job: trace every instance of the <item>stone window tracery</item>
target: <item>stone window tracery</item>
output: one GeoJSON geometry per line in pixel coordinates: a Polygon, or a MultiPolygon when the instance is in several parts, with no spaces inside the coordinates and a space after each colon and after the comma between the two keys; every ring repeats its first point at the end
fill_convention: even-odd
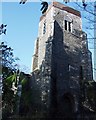
{"type": "Polygon", "coordinates": [[[67,21],[66,19],[65,22],[65,30],[71,32],[72,32],[72,22],[67,21]]]}

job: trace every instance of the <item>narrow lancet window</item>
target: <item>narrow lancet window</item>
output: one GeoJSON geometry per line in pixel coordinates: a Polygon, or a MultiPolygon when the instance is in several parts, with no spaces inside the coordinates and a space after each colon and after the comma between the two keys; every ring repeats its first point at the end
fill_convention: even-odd
{"type": "Polygon", "coordinates": [[[65,20],[65,30],[67,30],[67,20],[65,20]]]}
{"type": "Polygon", "coordinates": [[[71,22],[68,22],[69,32],[71,32],[71,22]]]}
{"type": "Polygon", "coordinates": [[[46,32],[46,22],[44,22],[43,30],[43,34],[47,33],[46,32]]]}

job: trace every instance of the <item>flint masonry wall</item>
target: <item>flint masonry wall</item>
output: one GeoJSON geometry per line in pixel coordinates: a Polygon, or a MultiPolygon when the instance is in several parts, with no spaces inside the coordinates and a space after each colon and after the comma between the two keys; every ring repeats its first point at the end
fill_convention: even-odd
{"type": "MultiPolygon", "coordinates": [[[[79,29],[75,27],[75,29],[73,28],[78,34],[77,35],[74,31],[70,32],[65,30],[63,25],[64,25],[63,21],[65,16],[61,13],[58,14],[58,15],[53,18],[55,19],[54,26],[54,37],[52,47],[52,71],[54,80],[53,85],[55,82],[55,88],[57,92],[57,99],[58,109],[63,115],[65,110],[65,115],[69,110],[70,112],[70,108],[67,108],[68,111],[66,112],[65,108],[64,110],[64,105],[63,98],[64,94],[70,94],[71,98],[73,97],[74,100],[69,102],[72,102],[72,105],[73,107],[71,112],[75,112],[78,111],[79,107],[79,97],[81,93],[80,92],[81,72],[81,66],[82,68],[82,75],[83,73],[82,79],[85,80],[92,80],[92,62],[90,58],[88,56],[89,53],[88,48],[87,38],[86,34],[79,29]],[[89,65],[90,69],[88,67],[89,65]],[[88,74],[91,73],[90,75],[88,74]],[[90,59],[90,63],[89,61],[90,59]],[[63,110],[63,114],[62,112],[63,110]]],[[[55,101],[54,99],[53,101],[55,101]]],[[[66,107],[68,107],[67,105],[66,107]]],[[[73,23],[74,25],[74,22],[73,23]]]]}
{"type": "Polygon", "coordinates": [[[87,36],[82,30],[82,23],[81,19],[80,14],[79,12],[54,1],[53,3],[49,8],[46,14],[44,15],[40,18],[39,29],[38,40],[36,45],[37,45],[35,53],[37,56],[34,57],[33,72],[34,76],[35,75],[34,79],[36,82],[40,87],[40,91],[41,93],[39,97],[38,95],[38,99],[40,99],[42,105],[43,105],[42,109],[43,113],[45,111],[49,112],[49,111],[53,114],[58,114],[62,116],[69,116],[78,111],[79,111],[80,99],[80,82],[83,80],[91,80],[92,78],[92,65],[91,54],[88,49],[87,36]],[[72,31],[65,30],[65,20],[72,23],[72,31]],[[43,33],[44,23],[46,23],[46,30],[44,34],[43,33]]]}

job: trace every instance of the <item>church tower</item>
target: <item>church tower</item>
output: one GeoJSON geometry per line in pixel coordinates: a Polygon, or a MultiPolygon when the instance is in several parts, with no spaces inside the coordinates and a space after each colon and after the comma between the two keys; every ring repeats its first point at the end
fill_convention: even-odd
{"type": "Polygon", "coordinates": [[[53,114],[67,117],[79,111],[80,107],[80,99],[81,91],[80,84],[85,80],[92,80],[93,76],[92,75],[92,66],[91,53],[88,49],[88,46],[87,37],[86,33],[82,31],[82,23],[81,16],[80,12],[63,4],[56,2],[52,2],[52,3],[49,7],[46,13],[40,17],[38,36],[35,46],[35,52],[33,56],[33,67],[34,81],[36,81],[36,84],[40,86],[40,100],[43,105],[42,110],[43,111],[51,112],[51,114],[53,114]]]}

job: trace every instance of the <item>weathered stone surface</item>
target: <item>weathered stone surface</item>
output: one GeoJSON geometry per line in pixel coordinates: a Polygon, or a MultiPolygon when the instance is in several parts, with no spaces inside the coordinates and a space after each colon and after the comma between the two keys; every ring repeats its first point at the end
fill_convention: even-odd
{"type": "Polygon", "coordinates": [[[75,113],[80,112],[80,107],[81,103],[80,100],[81,92],[81,88],[80,83],[85,80],[92,80],[92,65],[91,54],[89,50],[88,49],[87,37],[86,33],[83,32],[81,28],[82,24],[80,23],[82,22],[80,16],[76,15],[78,14],[73,14],[60,8],[60,4],[59,7],[54,6],[54,3],[53,3],[47,13],[42,18],[39,24],[39,34],[35,54],[39,56],[38,57],[34,57],[33,68],[33,76],[34,76],[33,80],[40,89],[40,96],[38,96],[38,99],[40,99],[42,105],[42,109],[41,112],[44,112],[48,114],[55,115],[63,117],[74,116],[75,113]],[[66,31],[64,21],[65,19],[71,21],[72,23],[72,31],[66,31]],[[43,24],[46,20],[46,33],[42,35],[43,28],[43,24]],[[38,70],[35,69],[38,68],[38,70]]]}

